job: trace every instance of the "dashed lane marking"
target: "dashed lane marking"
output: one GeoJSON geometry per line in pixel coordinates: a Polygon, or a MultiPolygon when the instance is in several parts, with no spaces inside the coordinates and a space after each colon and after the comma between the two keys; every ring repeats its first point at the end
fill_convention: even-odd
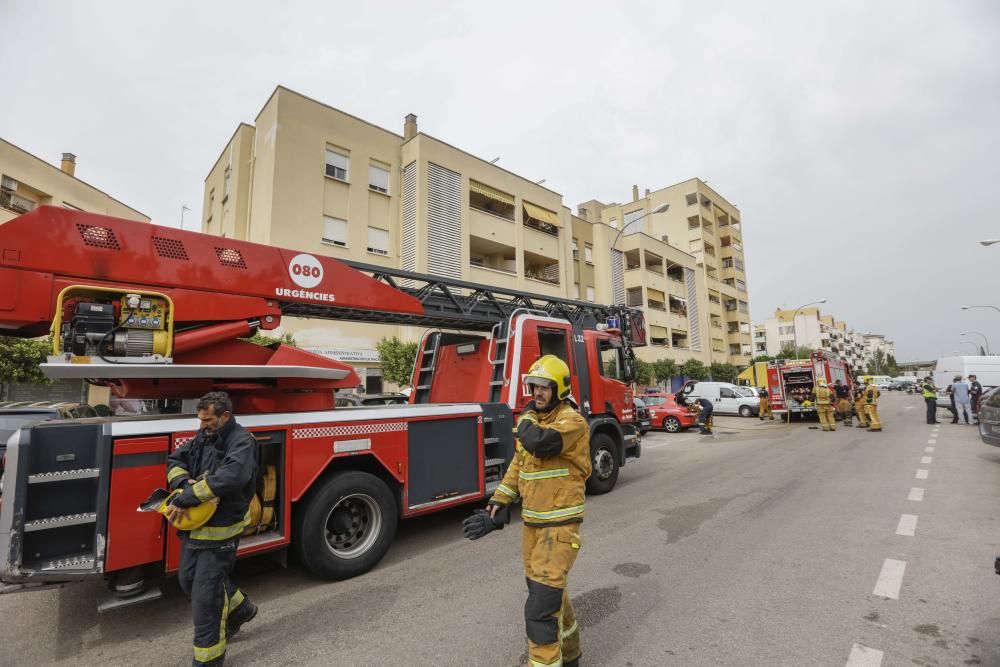
{"type": "Polygon", "coordinates": [[[920,502],[924,499],[924,488],[914,487],[910,489],[908,497],[908,501],[920,502]]]}
{"type": "Polygon", "coordinates": [[[917,469],[915,477],[917,479],[928,479],[929,470],[925,469],[917,469]]]}
{"type": "Polygon", "coordinates": [[[921,464],[931,464],[932,462],[933,457],[931,456],[924,456],[922,457],[921,458],[921,464]]]}
{"type": "Polygon", "coordinates": [[[902,514],[899,521],[896,531],[896,535],[909,536],[914,536],[918,517],[917,515],[907,514],[902,514]]]}
{"type": "Polygon", "coordinates": [[[936,447],[930,446],[924,448],[925,453],[934,453],[936,447]]]}
{"type": "Polygon", "coordinates": [[[929,439],[927,442],[927,444],[932,445],[936,444],[936,439],[929,439]]]}
{"type": "Polygon", "coordinates": [[[907,562],[888,558],[884,562],[878,579],[872,594],[874,595],[891,599],[898,599],[901,586],[907,562]]]}
{"type": "Polygon", "coordinates": [[[847,660],[846,667],[880,667],[884,653],[880,650],[855,643],[847,660]]]}

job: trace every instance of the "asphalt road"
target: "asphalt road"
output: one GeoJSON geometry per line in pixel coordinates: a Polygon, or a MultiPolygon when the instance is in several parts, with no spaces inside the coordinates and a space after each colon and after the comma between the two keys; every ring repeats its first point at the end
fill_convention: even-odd
{"type": "MultiPolygon", "coordinates": [[[[588,499],[582,550],[569,580],[581,626],[585,666],[740,665],[1000,665],[1000,578],[993,573],[993,557],[1000,552],[1000,450],[981,444],[973,427],[942,424],[937,431],[923,423],[923,401],[917,396],[892,394],[883,397],[884,433],[845,428],[827,434],[801,423],[787,426],[750,419],[719,418],[716,436],[649,434],[642,458],[624,468],[617,488],[609,495],[588,499]]],[[[240,563],[238,582],[261,607],[260,614],[229,647],[229,664],[468,666],[516,667],[524,656],[522,609],[525,593],[516,525],[472,544],[459,536],[468,507],[404,524],[386,560],[370,574],[347,582],[319,583],[297,569],[281,569],[263,557],[240,563]]],[[[175,585],[169,583],[160,602],[98,616],[94,607],[97,585],[0,597],[0,664],[189,665],[190,611],[175,585]]]]}

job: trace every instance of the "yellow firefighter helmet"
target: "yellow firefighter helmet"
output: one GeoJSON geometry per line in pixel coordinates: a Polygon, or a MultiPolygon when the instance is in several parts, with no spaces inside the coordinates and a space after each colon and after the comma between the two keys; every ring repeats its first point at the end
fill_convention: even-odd
{"type": "Polygon", "coordinates": [[[821,379],[820,381],[819,379],[818,385],[821,387],[827,387],[827,383],[826,381],[821,379]]]}
{"type": "MultiPolygon", "coordinates": [[[[177,529],[183,531],[190,531],[201,527],[206,524],[216,511],[218,506],[218,498],[214,498],[193,507],[187,508],[180,518],[174,521],[167,520],[177,529]]],[[[178,488],[173,491],[160,505],[157,511],[165,516],[167,508],[174,497],[182,492],[183,488],[178,488]]]]}
{"type": "Polygon", "coordinates": [[[569,395],[571,390],[570,379],[570,370],[567,364],[556,356],[549,354],[541,357],[532,365],[524,376],[523,382],[528,392],[527,385],[537,384],[542,381],[547,385],[551,383],[555,388],[555,395],[558,400],[565,400],[569,395]]]}

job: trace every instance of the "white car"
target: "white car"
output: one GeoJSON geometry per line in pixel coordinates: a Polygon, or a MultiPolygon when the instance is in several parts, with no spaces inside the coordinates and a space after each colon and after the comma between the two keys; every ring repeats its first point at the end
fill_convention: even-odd
{"type": "Polygon", "coordinates": [[[721,382],[703,381],[695,383],[691,397],[696,398],[706,398],[712,401],[714,406],[714,412],[720,414],[737,414],[744,417],[758,416],[760,408],[759,397],[746,395],[747,387],[739,387],[733,383],[721,382]]]}

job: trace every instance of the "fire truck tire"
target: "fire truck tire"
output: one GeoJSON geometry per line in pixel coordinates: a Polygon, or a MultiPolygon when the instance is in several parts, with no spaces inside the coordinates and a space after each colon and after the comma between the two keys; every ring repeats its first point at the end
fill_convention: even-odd
{"type": "Polygon", "coordinates": [[[662,426],[665,431],[671,433],[676,433],[683,430],[683,426],[677,417],[672,416],[668,416],[664,418],[662,426]]]}
{"type": "Polygon", "coordinates": [[[312,574],[328,579],[341,580],[364,574],[378,564],[388,550],[395,535],[398,522],[398,512],[394,495],[382,480],[371,474],[358,471],[342,471],[329,476],[294,512],[294,547],[300,561],[312,574]]]}
{"type": "Polygon", "coordinates": [[[591,439],[592,473],[586,484],[586,491],[592,495],[599,495],[610,492],[616,484],[620,469],[616,446],[611,437],[603,433],[599,433],[591,439]]]}

